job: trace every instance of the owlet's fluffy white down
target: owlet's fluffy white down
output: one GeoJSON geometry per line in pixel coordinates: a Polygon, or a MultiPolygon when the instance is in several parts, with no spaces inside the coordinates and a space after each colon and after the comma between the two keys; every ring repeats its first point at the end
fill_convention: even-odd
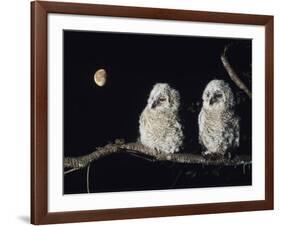
{"type": "Polygon", "coordinates": [[[234,110],[235,104],[234,96],[229,84],[222,80],[211,80],[206,87],[203,93],[202,100],[203,98],[203,105],[198,119],[199,129],[199,141],[206,150],[205,154],[212,154],[223,155],[230,154],[239,146],[240,128],[239,123],[239,119],[234,110]]]}
{"type": "Polygon", "coordinates": [[[156,83],[153,88],[148,99],[147,105],[141,114],[139,121],[140,140],[142,144],[150,148],[167,153],[172,153],[179,152],[183,144],[184,137],[183,133],[183,129],[180,120],[179,116],[180,98],[179,92],[171,87],[165,83],[156,83]]]}

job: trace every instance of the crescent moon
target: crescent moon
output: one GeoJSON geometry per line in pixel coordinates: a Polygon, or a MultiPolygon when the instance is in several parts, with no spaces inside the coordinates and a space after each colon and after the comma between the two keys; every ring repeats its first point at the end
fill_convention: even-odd
{"type": "Polygon", "coordinates": [[[101,87],[105,85],[107,80],[107,74],[105,70],[104,69],[100,69],[96,71],[94,75],[94,80],[97,85],[101,87]]]}

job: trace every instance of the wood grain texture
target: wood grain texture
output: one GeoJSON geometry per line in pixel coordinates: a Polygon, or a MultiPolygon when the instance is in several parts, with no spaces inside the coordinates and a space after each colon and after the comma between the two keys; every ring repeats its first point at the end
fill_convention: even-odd
{"type": "Polygon", "coordinates": [[[32,74],[32,80],[31,89],[32,93],[31,100],[31,113],[32,111],[31,125],[31,167],[31,221],[36,224],[40,223],[41,219],[45,217],[47,213],[47,149],[48,151],[47,142],[48,139],[47,134],[47,102],[48,98],[47,93],[47,14],[44,8],[39,3],[32,3],[32,25],[31,29],[32,33],[32,45],[31,60],[32,64],[31,68],[32,74]]]}
{"type": "Polygon", "coordinates": [[[148,8],[112,6],[70,3],[48,2],[35,1],[31,3],[31,223],[36,224],[44,224],[78,222],[104,220],[124,219],[152,217],[175,216],[197,214],[217,213],[241,211],[266,210],[273,209],[273,95],[273,16],[224,13],[179,10],[148,8]],[[47,113],[48,107],[47,78],[47,17],[48,13],[56,13],[105,16],[171,20],[239,24],[260,25],[265,26],[266,48],[265,67],[266,100],[265,137],[266,141],[265,148],[265,200],[238,202],[218,203],[186,205],[117,209],[63,212],[52,213],[48,212],[48,170],[47,166],[48,148],[47,143],[48,139],[47,132],[48,117],[47,113]]]}
{"type": "Polygon", "coordinates": [[[272,16],[267,22],[265,26],[265,87],[265,146],[265,199],[267,203],[269,209],[274,209],[274,156],[273,152],[274,146],[273,148],[274,140],[274,79],[273,75],[274,61],[273,55],[274,57],[274,19],[272,16]]]}

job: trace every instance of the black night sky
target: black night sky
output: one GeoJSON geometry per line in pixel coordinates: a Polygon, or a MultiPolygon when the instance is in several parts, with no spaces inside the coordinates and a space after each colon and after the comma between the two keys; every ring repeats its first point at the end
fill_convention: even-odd
{"type": "MultiPolygon", "coordinates": [[[[63,35],[64,45],[64,128],[64,156],[79,156],[91,153],[96,147],[105,145],[117,138],[123,138],[127,142],[136,141],[139,135],[138,130],[138,124],[139,116],[144,108],[149,94],[154,84],[158,82],[168,83],[181,93],[182,115],[186,129],[185,151],[192,152],[201,152],[198,142],[198,130],[197,119],[201,104],[202,92],[209,81],[213,79],[223,79],[230,84],[237,98],[238,102],[236,110],[241,119],[241,144],[238,152],[245,154],[251,154],[251,102],[235,85],[230,79],[220,60],[220,56],[225,46],[230,44],[229,55],[229,60],[246,84],[251,88],[251,40],[194,37],[182,36],[150,35],[122,33],[94,32],[76,31],[65,30],[63,35]],[[93,75],[100,68],[106,69],[108,76],[108,81],[104,87],[99,87],[94,83],[93,75]]],[[[90,177],[91,192],[125,191],[179,188],[215,186],[246,185],[251,184],[251,169],[247,169],[243,174],[243,169],[234,169],[226,167],[208,167],[208,169],[194,165],[185,166],[181,164],[162,163],[153,163],[133,155],[127,154],[116,154],[97,161],[91,166],[90,177]]],[[[86,192],[86,170],[82,170],[64,176],[64,194],[86,192]]]]}

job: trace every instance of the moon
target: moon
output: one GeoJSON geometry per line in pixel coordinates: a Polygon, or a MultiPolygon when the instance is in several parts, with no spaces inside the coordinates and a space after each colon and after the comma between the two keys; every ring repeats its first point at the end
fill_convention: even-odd
{"type": "Polygon", "coordinates": [[[107,74],[105,70],[104,69],[100,69],[96,71],[94,75],[94,80],[97,85],[101,87],[105,85],[107,80],[107,74]]]}

